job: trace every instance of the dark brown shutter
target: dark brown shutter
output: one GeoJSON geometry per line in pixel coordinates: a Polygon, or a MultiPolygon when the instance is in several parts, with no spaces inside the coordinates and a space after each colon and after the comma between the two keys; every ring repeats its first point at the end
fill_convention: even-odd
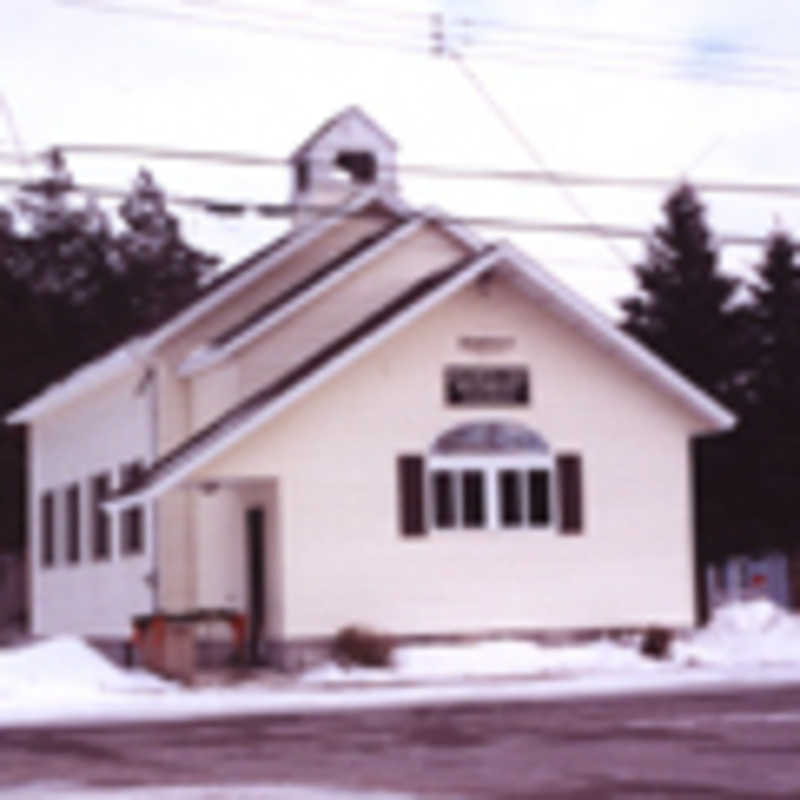
{"type": "Polygon", "coordinates": [[[422,456],[416,455],[401,455],[397,459],[398,473],[400,528],[401,534],[405,536],[420,536],[426,534],[424,503],[424,460],[422,456]]]}
{"type": "Polygon", "coordinates": [[[562,454],[557,457],[557,478],[560,507],[560,518],[561,532],[569,534],[580,534],[583,530],[582,468],[580,455],[574,454],[562,454]]]}

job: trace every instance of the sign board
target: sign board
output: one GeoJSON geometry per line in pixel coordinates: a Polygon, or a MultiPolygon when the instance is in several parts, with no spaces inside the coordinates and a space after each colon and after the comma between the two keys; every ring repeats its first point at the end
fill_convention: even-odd
{"type": "Polygon", "coordinates": [[[523,366],[472,366],[452,365],[447,367],[444,374],[445,390],[445,399],[448,405],[475,406],[490,406],[527,405],[530,401],[530,394],[528,370],[523,366]]]}

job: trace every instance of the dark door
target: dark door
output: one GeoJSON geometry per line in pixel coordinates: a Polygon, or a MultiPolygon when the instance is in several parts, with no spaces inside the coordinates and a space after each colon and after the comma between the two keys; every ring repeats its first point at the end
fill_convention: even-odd
{"type": "Polygon", "coordinates": [[[246,524],[248,576],[249,630],[249,648],[250,660],[254,663],[258,662],[260,645],[263,632],[265,603],[264,546],[264,509],[260,506],[248,508],[245,514],[246,524]]]}

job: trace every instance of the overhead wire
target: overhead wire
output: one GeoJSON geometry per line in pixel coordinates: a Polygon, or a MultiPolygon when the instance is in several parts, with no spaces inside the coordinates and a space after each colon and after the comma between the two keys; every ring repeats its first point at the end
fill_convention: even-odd
{"type": "MultiPolygon", "coordinates": [[[[646,191],[667,191],[685,179],[665,176],[630,176],[597,174],[547,169],[509,169],[425,163],[406,163],[392,167],[400,174],[437,179],[496,181],[537,184],[552,183],[555,178],[560,184],[594,188],[616,188],[646,191]]],[[[54,148],[66,155],[128,157],[163,160],[198,161],[229,166],[260,166],[285,168],[293,165],[291,158],[240,151],[222,150],[204,150],[152,145],[105,143],[60,143],[44,151],[29,153],[29,159],[46,160],[54,148]]],[[[733,194],[781,196],[785,198],[800,197],[800,182],[752,182],[717,179],[691,179],[692,187],[704,194],[733,194]]],[[[19,161],[19,155],[0,152],[0,161],[14,163],[19,161]]],[[[698,156],[684,174],[695,167],[700,157],[698,156]]]]}
{"type": "MultiPolygon", "coordinates": [[[[451,38],[472,55],[487,58],[514,57],[517,62],[530,58],[530,53],[519,51],[534,49],[538,57],[529,63],[546,65],[549,56],[558,62],[558,55],[574,60],[575,46],[570,47],[563,41],[573,37],[579,42],[610,48],[607,52],[581,49],[582,58],[592,58],[591,66],[598,65],[597,57],[606,58],[605,67],[613,66],[628,67],[633,59],[646,65],[653,66],[653,50],[686,49],[686,39],[655,39],[544,26],[511,25],[470,18],[455,18],[439,15],[451,38]],[[534,31],[538,37],[556,34],[557,43],[531,37],[526,31],[534,31]],[[619,41],[625,41],[633,50],[620,52],[619,41]],[[500,28],[500,33],[487,33],[486,27],[500,28]]],[[[703,49],[703,61],[722,62],[704,68],[701,78],[713,83],[730,84],[737,76],[748,77],[748,73],[763,73],[774,78],[791,75],[786,68],[776,64],[754,64],[740,65],[731,59],[752,51],[761,58],[776,61],[791,59],[798,63],[797,55],[776,54],[757,48],[736,47],[731,49],[703,49]],[[718,74],[708,71],[724,67],[724,74],[718,74]]],[[[357,17],[341,17],[352,12],[347,6],[337,6],[333,17],[330,12],[311,17],[308,12],[290,12],[228,0],[211,0],[204,6],[271,16],[278,14],[304,20],[333,24],[358,25],[366,30],[366,25],[375,25],[376,13],[383,26],[390,23],[396,31],[395,16],[384,10],[372,9],[368,12],[359,11],[357,17]]],[[[690,68],[696,73],[698,69],[697,57],[673,53],[668,62],[674,67],[673,72],[661,73],[662,77],[685,77],[685,71],[690,68]]],[[[431,14],[414,14],[416,25],[431,24],[431,14]]]]}
{"type": "MultiPolygon", "coordinates": [[[[406,26],[399,31],[396,26],[385,28],[385,17],[379,26],[378,20],[360,20],[356,36],[352,29],[353,18],[345,20],[351,28],[341,31],[342,19],[311,19],[308,15],[272,8],[254,9],[246,4],[208,0],[202,3],[181,2],[183,6],[214,8],[227,12],[238,10],[250,14],[254,12],[266,13],[274,24],[266,25],[249,17],[211,16],[119,2],[113,3],[108,0],[59,0],[63,4],[113,13],[134,14],[179,22],[231,27],[276,35],[288,35],[347,44],[356,44],[429,54],[437,49],[435,18],[424,14],[407,14],[405,19],[425,20],[431,27],[418,33],[406,26]],[[421,38],[419,44],[411,35],[421,38]]],[[[453,217],[457,221],[516,230],[546,230],[604,237],[617,256],[627,266],[631,260],[610,240],[648,237],[648,232],[622,226],[601,225],[593,221],[587,210],[565,186],[567,175],[550,171],[538,152],[465,63],[463,57],[455,59],[471,82],[518,141],[541,168],[537,173],[528,170],[524,180],[547,180],[560,190],[569,204],[586,222],[577,224],[515,219],[506,217],[453,217]]],[[[500,39],[469,43],[471,58],[489,58],[551,66],[554,60],[546,55],[537,59],[524,57],[514,58],[518,48],[536,47],[538,52],[557,57],[575,52],[564,45],[555,46],[519,38],[520,30],[533,30],[532,26],[510,28],[500,39]]],[[[170,200],[178,204],[214,210],[218,213],[233,213],[250,208],[262,213],[279,215],[293,212],[289,207],[272,204],[253,204],[171,195],[170,200]]],[[[596,69],[630,66],[631,52],[620,54],[599,54],[604,61],[589,61],[584,64],[596,69]],[[622,62],[609,60],[622,57],[622,62]]],[[[286,161],[265,157],[253,157],[246,154],[225,154],[229,163],[245,163],[278,164],[286,161]]],[[[729,235],[718,237],[721,243],[754,245],[763,243],[763,237],[729,235]]],[[[657,181],[659,186],[676,184],[675,179],[619,179],[641,189],[657,181]]],[[[572,175],[574,182],[598,186],[611,179],[606,176],[588,176],[572,175]]],[[[610,41],[605,33],[573,31],[568,35],[599,41],[610,41]]],[[[762,185],[758,190],[748,186],[741,191],[776,190],[794,194],[799,189],[773,185],[762,185]]],[[[468,18],[455,23],[473,34],[476,21],[468,18]]],[[[465,169],[451,168],[448,177],[474,177],[465,169]]],[[[637,40],[635,48],[652,48],[655,43],[637,40]]],[[[190,157],[220,157],[219,153],[200,152],[190,157]]],[[[439,15],[440,26],[455,24],[439,15]]],[[[428,166],[431,175],[437,168],[440,174],[447,169],[428,166]]],[[[768,67],[756,65],[755,72],[768,71],[768,67]]],[[[685,40],[675,40],[674,45],[686,46],[685,40]]],[[[645,52],[642,57],[650,63],[654,60],[645,52]]],[[[112,195],[120,197],[120,190],[113,190],[112,195]]],[[[766,88],[780,88],[774,82],[766,88]]],[[[85,146],[84,152],[90,152],[90,146],[85,146]]],[[[71,149],[78,153],[80,145],[71,149]]],[[[536,29],[541,33],[545,29],[540,26],[536,29]]],[[[489,25],[485,19],[478,24],[489,25]]],[[[662,41],[657,47],[667,47],[662,41]]],[[[669,62],[675,68],[675,58],[669,62]]],[[[440,31],[440,44],[444,36],[440,31]]],[[[153,157],[161,156],[151,151],[153,157]]],[[[776,76],[774,70],[769,75],[776,76]]]]}
{"type": "MultiPolygon", "coordinates": [[[[618,49],[620,44],[654,49],[684,47],[690,42],[702,45],[702,39],[691,37],[686,31],[681,34],[650,36],[629,32],[591,29],[561,25],[534,24],[482,16],[449,14],[445,12],[434,12],[440,15],[444,24],[451,30],[460,28],[472,34],[476,28],[499,30],[507,35],[533,35],[580,41],[598,41],[608,43],[618,49]]],[[[323,9],[318,5],[309,6],[307,0],[305,8],[311,8],[322,15],[355,15],[358,22],[370,15],[388,21],[395,22],[400,19],[413,19],[419,22],[430,21],[433,12],[391,9],[380,6],[340,2],[333,8],[323,9]]],[[[748,54],[762,56],[769,59],[784,59],[799,60],[796,52],[772,50],[750,44],[704,48],[704,53],[711,57],[748,54]]],[[[276,9],[274,5],[243,3],[238,0],[172,0],[188,5],[213,6],[219,8],[248,8],[260,13],[276,9]]]]}
{"type": "MultiPolygon", "coordinates": [[[[750,63],[741,66],[727,59],[723,70],[709,67],[707,62],[724,56],[713,50],[703,51],[703,61],[677,54],[668,59],[662,56],[621,51],[618,47],[607,53],[589,53],[576,47],[557,46],[533,39],[529,43],[521,38],[515,47],[509,48],[512,39],[515,44],[520,31],[512,29],[505,37],[513,36],[500,46],[482,44],[478,41],[462,45],[469,49],[469,56],[540,67],[568,68],[596,72],[629,72],[632,58],[637,56],[653,77],[669,79],[688,78],[719,86],[742,86],[792,92],[800,90],[800,82],[782,83],[775,79],[791,74],[784,72],[776,73],[772,67],[750,63]],[[752,74],[765,71],[772,81],[752,74]],[[529,46],[533,54],[518,51],[521,46],[527,50],[529,46]]],[[[247,8],[249,13],[272,19],[274,24],[266,25],[247,16],[224,17],[165,10],[151,6],[108,0],[59,0],[61,4],[81,7],[92,10],[135,15],[179,22],[225,27],[274,35],[287,35],[361,46],[384,47],[410,53],[430,53],[430,31],[421,30],[411,36],[408,30],[398,32],[396,25],[387,26],[384,16],[378,28],[374,20],[358,20],[358,28],[371,32],[365,37],[353,33],[356,20],[330,15],[314,15],[263,8],[221,2],[203,3],[202,7],[221,10],[247,8]],[[298,24],[287,25],[285,20],[290,15],[298,24]],[[368,30],[367,21],[374,27],[368,30]]],[[[614,35],[579,31],[583,38],[614,41],[614,35]]],[[[654,46],[652,41],[633,38],[639,49],[654,46]]],[[[458,25],[442,15],[442,25],[458,25]]],[[[687,47],[686,40],[676,40],[675,46],[687,47]]],[[[520,26],[523,31],[533,26],[520,26]]],[[[489,25],[484,19],[479,25],[489,25]]],[[[458,29],[449,36],[457,36],[458,29]]]]}
{"type": "Polygon", "coordinates": [[[302,29],[242,20],[230,17],[213,17],[146,6],[133,6],[123,3],[112,3],[105,0],[57,0],[62,5],[76,7],[102,13],[135,16],[173,22],[190,23],[203,26],[219,27],[278,36],[288,35],[302,39],[375,48],[389,47],[396,50],[419,54],[428,53],[428,48],[422,44],[416,45],[400,39],[390,37],[384,40],[356,36],[351,33],[337,33],[321,29],[308,28],[302,29]]]}
{"type": "MultiPolygon", "coordinates": [[[[541,169],[559,191],[569,206],[590,225],[589,229],[600,235],[601,226],[597,226],[588,210],[569,188],[561,182],[557,175],[551,172],[542,155],[524,132],[507,112],[480,78],[469,66],[461,55],[456,50],[448,50],[447,53],[506,130],[541,169]]],[[[627,267],[630,262],[629,256],[609,238],[604,242],[614,256],[627,267]]]]}
{"type": "MultiPolygon", "coordinates": [[[[597,236],[609,239],[625,239],[646,240],[652,235],[652,231],[630,226],[591,222],[575,223],[514,217],[470,214],[433,214],[425,211],[408,211],[395,214],[401,220],[434,219],[446,222],[518,232],[562,233],[583,236],[597,236]]],[[[329,204],[266,203],[247,199],[221,198],[208,195],[190,195],[164,192],[165,201],[170,205],[224,215],[240,215],[250,213],[269,218],[283,218],[290,217],[300,211],[315,214],[340,214],[345,217],[371,217],[382,212],[369,209],[343,212],[340,206],[329,204]]],[[[65,191],[83,194],[90,197],[120,200],[130,195],[130,189],[100,184],[72,183],[65,191]]],[[[715,242],[720,246],[762,246],[768,241],[768,237],[736,233],[723,233],[715,236],[715,242]]],[[[0,187],[36,191],[36,181],[0,176],[0,187]]]]}

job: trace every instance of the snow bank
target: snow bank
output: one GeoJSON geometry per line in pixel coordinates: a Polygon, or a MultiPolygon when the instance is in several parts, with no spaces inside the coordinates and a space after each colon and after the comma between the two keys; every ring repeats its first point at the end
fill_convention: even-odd
{"type": "Polygon", "coordinates": [[[169,683],[143,671],[122,669],[113,664],[79,638],[70,636],[60,636],[7,650],[0,650],[0,701],[34,695],[39,697],[63,695],[73,697],[77,695],[94,695],[100,693],[160,692],[172,687],[169,683]]]}
{"type": "Polygon", "coordinates": [[[313,684],[409,682],[421,682],[465,678],[513,677],[553,678],[606,673],[626,673],[700,666],[731,668],[739,666],[800,665],[800,616],[792,614],[766,599],[733,602],[716,610],[709,626],[673,642],[670,660],[659,662],[638,653],[639,640],[633,637],[626,642],[607,640],[560,646],[546,646],[527,641],[511,640],[469,644],[401,647],[395,651],[393,665],[390,669],[344,668],[330,663],[303,674],[303,681],[313,684]]]}
{"type": "Polygon", "coordinates": [[[394,652],[393,666],[389,669],[365,668],[358,667],[344,668],[330,663],[304,673],[303,680],[308,683],[420,681],[438,681],[448,679],[524,676],[541,677],[559,677],[584,673],[652,669],[658,666],[656,662],[640,655],[635,647],[607,640],[571,645],[547,646],[528,641],[504,640],[466,644],[411,646],[400,647],[394,652]]]}
{"type": "Polygon", "coordinates": [[[800,665],[800,616],[789,612],[765,598],[730,603],[716,610],[708,626],[692,634],[688,638],[674,642],[672,650],[673,660],[682,665],[704,665],[734,667],[738,665],[800,665]]]}
{"type": "Polygon", "coordinates": [[[185,689],[138,670],[123,670],[107,661],[79,638],[63,636],[0,652],[0,724],[35,725],[56,721],[75,724],[87,722],[202,718],[219,715],[317,712],[358,708],[489,701],[495,702],[683,690],[689,688],[709,690],[735,686],[785,685],[800,680],[800,619],[765,600],[735,603],[719,610],[708,627],[673,642],[672,658],[660,662],[639,654],[637,639],[606,640],[561,646],[547,646],[528,641],[502,640],[469,644],[399,647],[393,667],[389,669],[343,669],[331,663],[304,674],[295,682],[255,680],[235,686],[185,689]]]}

